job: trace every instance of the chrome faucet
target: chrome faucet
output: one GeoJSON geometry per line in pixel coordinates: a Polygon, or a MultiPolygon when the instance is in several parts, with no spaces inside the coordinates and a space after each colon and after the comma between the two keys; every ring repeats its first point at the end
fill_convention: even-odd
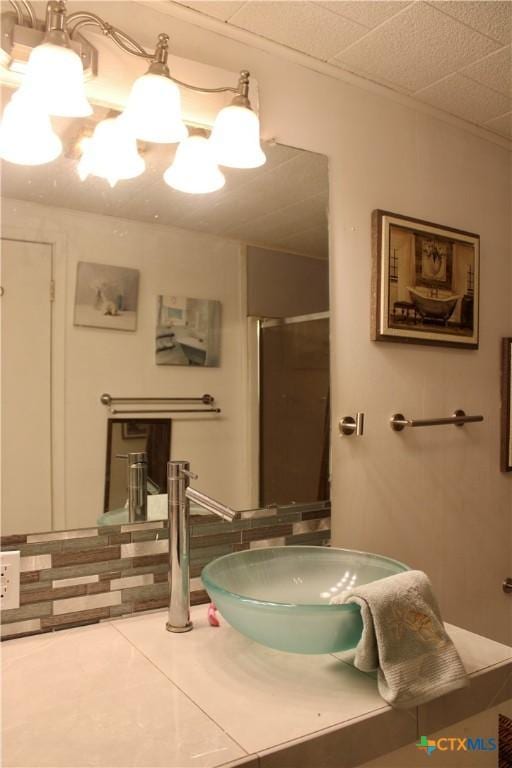
{"type": "Polygon", "coordinates": [[[189,479],[197,479],[197,475],[190,471],[190,463],[186,461],[170,461],[168,465],[168,509],[169,531],[169,575],[170,593],[168,617],[166,629],[173,632],[186,632],[191,630],[193,626],[190,617],[190,501],[229,522],[238,518],[240,513],[189,486],[189,479]]]}

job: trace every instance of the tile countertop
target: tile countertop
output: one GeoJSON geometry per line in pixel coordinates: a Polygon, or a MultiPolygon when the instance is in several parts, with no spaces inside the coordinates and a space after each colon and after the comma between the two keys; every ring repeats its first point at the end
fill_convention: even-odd
{"type": "Polygon", "coordinates": [[[409,711],[391,710],[378,695],[374,676],[360,673],[350,663],[353,654],[310,656],[281,653],[251,642],[223,622],[217,630],[208,625],[205,605],[192,608],[194,631],[181,635],[166,632],[164,611],[2,643],[3,688],[3,767],[66,768],[97,766],[104,768],[174,768],[234,766],[249,768],[349,768],[415,741],[419,733],[429,733],[512,698],[512,649],[456,627],[447,626],[471,677],[471,687],[409,711]]]}

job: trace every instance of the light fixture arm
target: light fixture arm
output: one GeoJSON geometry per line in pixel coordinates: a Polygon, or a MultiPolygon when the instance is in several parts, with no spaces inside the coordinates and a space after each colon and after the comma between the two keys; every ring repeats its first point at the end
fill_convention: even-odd
{"type": "MultiPolygon", "coordinates": [[[[151,61],[149,73],[164,75],[180,86],[199,93],[216,93],[231,92],[244,101],[243,106],[248,106],[249,74],[247,70],[241,70],[238,86],[234,87],[230,86],[214,88],[206,88],[193,85],[180,80],[171,75],[167,64],[169,43],[169,35],[163,33],[159,34],[154,52],[148,52],[135,40],[131,36],[107,22],[99,16],[93,13],[82,11],[77,11],[66,17],[66,27],[72,39],[77,31],[84,26],[92,26],[100,28],[103,34],[113,41],[123,50],[132,55],[144,58],[151,61]]],[[[64,0],[57,0],[62,6],[64,0]]]]}
{"type": "MultiPolygon", "coordinates": [[[[111,24],[96,14],[88,11],[77,11],[67,15],[66,0],[51,0],[47,3],[45,29],[45,41],[58,45],[68,46],[70,39],[76,39],[78,31],[85,27],[96,27],[122,50],[128,54],[142,58],[150,62],[149,73],[166,76],[177,85],[192,91],[205,94],[222,93],[231,93],[235,96],[233,104],[250,108],[249,97],[249,71],[241,70],[237,87],[229,86],[213,88],[200,87],[180,80],[171,75],[167,64],[169,52],[169,34],[159,33],[154,51],[148,51],[127,33],[111,24]]],[[[16,14],[16,23],[22,26],[28,26],[35,29],[40,28],[32,4],[27,0],[8,0],[16,14]]]]}
{"type": "Polygon", "coordinates": [[[36,15],[32,6],[28,0],[9,0],[9,2],[15,11],[17,24],[24,25],[25,21],[25,12],[28,17],[28,25],[32,28],[36,28],[36,15]]]}
{"type": "Polygon", "coordinates": [[[149,60],[153,59],[154,54],[147,51],[141,46],[130,36],[126,33],[110,24],[94,13],[78,11],[69,15],[66,20],[68,30],[71,38],[73,38],[78,30],[85,26],[92,26],[100,28],[103,34],[113,41],[124,51],[132,55],[141,57],[149,60]]]}

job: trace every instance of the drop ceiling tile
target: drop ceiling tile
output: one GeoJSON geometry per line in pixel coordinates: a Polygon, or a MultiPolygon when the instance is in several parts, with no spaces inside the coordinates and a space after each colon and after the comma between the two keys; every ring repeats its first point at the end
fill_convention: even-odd
{"type": "Polygon", "coordinates": [[[226,21],[238,10],[244,5],[244,2],[238,2],[235,0],[179,0],[179,4],[221,20],[226,21]]]}
{"type": "Polygon", "coordinates": [[[293,0],[283,2],[251,0],[231,17],[229,23],[322,60],[327,60],[367,33],[367,28],[350,20],[329,12],[318,4],[293,0]]]}
{"type": "Polygon", "coordinates": [[[471,79],[508,96],[512,95],[512,51],[511,46],[507,46],[462,70],[460,73],[471,79]]]}
{"type": "Polygon", "coordinates": [[[455,74],[415,94],[418,99],[474,123],[482,123],[505,113],[511,106],[510,98],[459,74],[455,74]]]}
{"type": "Polygon", "coordinates": [[[504,44],[512,42],[512,3],[508,0],[451,0],[434,0],[430,4],[437,9],[462,22],[472,28],[504,44]]]}
{"type": "Polygon", "coordinates": [[[331,11],[371,29],[379,25],[409,5],[412,0],[388,0],[318,0],[318,4],[326,8],[331,11]]]}
{"type": "Polygon", "coordinates": [[[512,111],[506,114],[489,121],[485,125],[485,127],[501,135],[512,139],[512,111]]]}
{"type": "Polygon", "coordinates": [[[367,34],[365,38],[357,42],[334,58],[332,62],[378,81],[382,81],[409,92],[418,91],[499,48],[499,44],[471,29],[423,2],[416,2],[389,22],[367,34]]]}

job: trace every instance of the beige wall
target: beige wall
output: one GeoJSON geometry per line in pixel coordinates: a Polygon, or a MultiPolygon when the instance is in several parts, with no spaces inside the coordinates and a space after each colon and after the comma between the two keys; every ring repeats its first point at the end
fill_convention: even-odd
{"type": "Polygon", "coordinates": [[[432,578],[447,620],[505,641],[512,641],[511,600],[501,591],[501,581],[511,570],[512,477],[499,472],[499,338],[512,333],[511,295],[510,159],[505,148],[392,99],[313,72],[270,53],[135,5],[128,19],[120,3],[92,4],[134,33],[149,45],[158,31],[170,31],[176,54],[233,70],[246,66],[259,81],[262,124],[265,137],[328,155],[330,163],[331,306],[333,413],[333,528],[335,544],[382,552],[426,570],[432,578]],[[479,351],[459,350],[369,342],[370,285],[370,214],[378,207],[480,233],[482,248],[481,339],[479,351]],[[393,434],[386,422],[397,409],[413,417],[446,415],[459,407],[485,415],[485,422],[462,429],[442,428],[393,434]],[[367,428],[364,438],[339,438],[335,429],[338,417],[365,410],[367,428]]]}
{"type": "Polygon", "coordinates": [[[329,310],[329,266],[328,261],[248,245],[247,252],[247,312],[249,316],[273,318],[274,317],[290,317],[329,310]]]}
{"type": "Polygon", "coordinates": [[[242,297],[243,254],[237,242],[174,228],[152,225],[11,200],[3,200],[3,233],[7,235],[55,243],[56,279],[54,370],[55,424],[54,444],[55,528],[76,528],[94,525],[103,508],[105,461],[108,411],[98,400],[103,391],[118,396],[199,396],[206,392],[214,395],[223,411],[221,417],[173,418],[170,455],[174,458],[191,460],[200,477],[196,486],[237,507],[248,506],[248,477],[246,444],[245,303],[242,297]],[[177,366],[156,366],[154,359],[156,296],[161,293],[222,301],[221,367],[215,368],[193,368],[177,366]],[[91,261],[140,269],[138,317],[136,333],[73,326],[76,262],[91,261]]]}

